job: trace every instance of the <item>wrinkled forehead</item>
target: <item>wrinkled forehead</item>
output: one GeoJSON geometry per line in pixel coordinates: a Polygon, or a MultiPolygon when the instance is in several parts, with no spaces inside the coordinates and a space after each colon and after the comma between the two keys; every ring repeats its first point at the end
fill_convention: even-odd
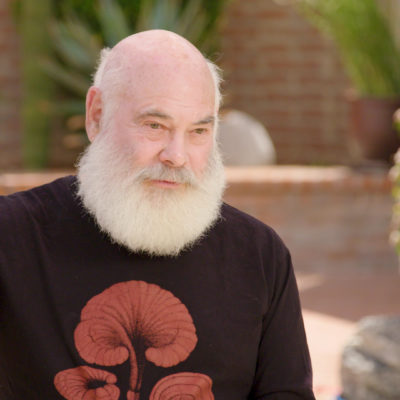
{"type": "Polygon", "coordinates": [[[135,81],[133,85],[127,88],[124,97],[127,101],[136,107],[147,107],[159,109],[175,117],[184,115],[194,120],[198,120],[210,115],[215,115],[215,103],[214,92],[212,88],[208,83],[202,84],[199,79],[195,79],[191,76],[183,76],[179,74],[168,74],[153,75],[150,73],[145,73],[142,80],[135,81]]]}

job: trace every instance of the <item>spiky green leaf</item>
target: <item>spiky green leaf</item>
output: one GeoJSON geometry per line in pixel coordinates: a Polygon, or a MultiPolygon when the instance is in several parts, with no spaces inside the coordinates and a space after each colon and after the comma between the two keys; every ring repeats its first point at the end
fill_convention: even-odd
{"type": "Polygon", "coordinates": [[[115,1],[109,0],[99,0],[98,16],[104,37],[104,41],[107,46],[112,47],[118,42],[125,37],[133,33],[134,33],[129,26],[127,19],[123,13],[122,9],[115,1]]]}

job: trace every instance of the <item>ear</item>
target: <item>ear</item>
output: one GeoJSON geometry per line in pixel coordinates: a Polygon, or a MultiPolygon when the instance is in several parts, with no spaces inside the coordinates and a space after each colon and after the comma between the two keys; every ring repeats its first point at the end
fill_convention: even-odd
{"type": "Polygon", "coordinates": [[[88,89],[86,100],[86,112],[85,125],[88,138],[91,143],[100,131],[100,122],[102,114],[103,109],[101,96],[101,92],[99,88],[93,86],[88,89]]]}

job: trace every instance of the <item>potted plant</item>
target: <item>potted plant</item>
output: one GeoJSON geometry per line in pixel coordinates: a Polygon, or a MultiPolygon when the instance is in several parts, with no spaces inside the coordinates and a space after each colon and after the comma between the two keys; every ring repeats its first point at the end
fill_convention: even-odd
{"type": "Polygon", "coordinates": [[[298,0],[301,9],[308,18],[322,31],[328,34],[336,44],[345,67],[355,89],[355,93],[349,97],[350,107],[350,132],[352,136],[352,140],[357,142],[358,153],[367,159],[384,160],[389,160],[400,144],[392,124],[392,116],[395,110],[400,107],[400,51],[396,44],[390,25],[378,6],[375,0],[298,0]]]}

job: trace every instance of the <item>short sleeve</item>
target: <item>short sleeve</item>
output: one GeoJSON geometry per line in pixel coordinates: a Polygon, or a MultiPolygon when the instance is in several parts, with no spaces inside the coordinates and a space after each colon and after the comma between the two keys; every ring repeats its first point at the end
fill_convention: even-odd
{"type": "Polygon", "coordinates": [[[270,293],[268,310],[264,316],[255,377],[250,399],[265,400],[293,400],[297,399],[315,400],[312,390],[312,370],[303,321],[298,291],[290,255],[285,246],[281,243],[274,253],[272,270],[267,278],[270,293]]]}

